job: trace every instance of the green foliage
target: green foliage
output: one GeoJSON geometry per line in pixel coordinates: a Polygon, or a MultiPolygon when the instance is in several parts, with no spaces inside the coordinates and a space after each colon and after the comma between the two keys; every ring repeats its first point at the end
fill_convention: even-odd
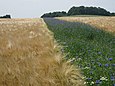
{"type": "Polygon", "coordinates": [[[50,19],[50,18],[48,19],[44,19],[48,26],[48,27],[54,34],[55,39],[62,45],[64,46],[63,52],[67,53],[69,54],[65,57],[68,59],[73,58],[75,59],[71,62],[74,64],[79,66],[82,70],[85,77],[87,86],[114,86],[115,82],[115,34],[113,33],[109,33],[102,30],[97,29],[89,25],[83,24],[84,23],[72,22],[68,22],[55,19],[50,19]]]}
{"type": "Polygon", "coordinates": [[[67,16],[66,12],[62,11],[63,12],[59,12],[47,13],[41,16],[41,18],[46,17],[58,17],[67,16]]]}
{"type": "Polygon", "coordinates": [[[111,16],[115,16],[115,13],[111,13],[111,16]]]}
{"type": "Polygon", "coordinates": [[[72,7],[68,12],[69,17],[71,15],[98,15],[109,16],[110,14],[110,12],[105,10],[105,9],[98,7],[87,7],[82,6],[78,7],[72,7]]]}

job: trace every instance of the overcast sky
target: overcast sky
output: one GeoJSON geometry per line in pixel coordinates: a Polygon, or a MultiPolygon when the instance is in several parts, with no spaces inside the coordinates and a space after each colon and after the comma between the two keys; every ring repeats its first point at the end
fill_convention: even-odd
{"type": "Polygon", "coordinates": [[[39,17],[43,14],[47,12],[60,11],[68,11],[70,7],[71,8],[73,6],[82,6],[80,5],[89,6],[93,6],[102,7],[106,9],[111,12],[115,12],[115,0],[0,0],[0,15],[11,14],[12,17],[15,18],[34,18],[39,17]]]}

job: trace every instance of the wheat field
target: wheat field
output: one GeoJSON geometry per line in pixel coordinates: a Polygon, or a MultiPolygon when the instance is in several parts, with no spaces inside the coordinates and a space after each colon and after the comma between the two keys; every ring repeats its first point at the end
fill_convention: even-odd
{"type": "Polygon", "coordinates": [[[60,46],[55,40],[51,31],[49,31],[46,25],[43,20],[44,19],[0,19],[0,86],[84,86],[84,82],[83,77],[81,74],[81,72],[78,68],[71,64],[71,62],[64,59],[64,55],[60,52],[61,47],[60,46]]]}
{"type": "Polygon", "coordinates": [[[58,17],[57,19],[65,20],[71,22],[80,22],[84,23],[89,24],[96,27],[106,31],[113,32],[115,32],[115,17],[106,17],[102,16],[98,16],[96,17],[59,17],[61,18],[58,17]]]}

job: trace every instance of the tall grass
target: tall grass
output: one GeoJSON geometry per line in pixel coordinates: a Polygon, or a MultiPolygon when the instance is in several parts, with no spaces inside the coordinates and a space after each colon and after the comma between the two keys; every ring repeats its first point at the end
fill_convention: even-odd
{"type": "Polygon", "coordinates": [[[12,19],[8,20],[6,19],[2,19],[4,20],[0,20],[0,86],[82,86],[84,85],[83,76],[79,73],[81,73],[80,70],[71,64],[70,61],[66,61],[64,58],[64,56],[60,51],[61,48],[54,39],[53,34],[53,33],[48,30],[46,25],[42,19],[12,19]]]}
{"type": "Polygon", "coordinates": [[[44,19],[47,24],[49,29],[53,32],[54,32],[54,36],[57,41],[62,45],[65,46],[63,50],[62,51],[69,54],[66,57],[66,59],[72,59],[72,63],[79,66],[83,72],[83,74],[85,77],[86,82],[87,86],[114,86],[115,84],[115,35],[114,33],[106,32],[102,30],[91,26],[87,24],[76,22],[69,22],[61,20],[55,19],[45,18],[47,19],[44,19]]]}

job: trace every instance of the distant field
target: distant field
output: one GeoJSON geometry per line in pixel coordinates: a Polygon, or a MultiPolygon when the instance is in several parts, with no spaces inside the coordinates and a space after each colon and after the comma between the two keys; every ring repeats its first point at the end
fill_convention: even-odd
{"type": "Polygon", "coordinates": [[[66,61],[63,57],[64,57],[60,51],[60,47],[56,42],[54,39],[53,34],[53,33],[49,31],[46,25],[43,20],[44,19],[0,19],[0,86],[83,86],[83,76],[79,73],[81,73],[79,69],[76,67],[70,64],[70,61],[66,61]]]}
{"type": "Polygon", "coordinates": [[[56,19],[58,19],[65,20],[71,22],[80,22],[84,23],[89,24],[98,28],[111,32],[115,32],[115,17],[105,17],[107,16],[103,17],[105,16],[91,17],[93,16],[87,17],[82,17],[84,16],[80,17],[60,17],[56,19]]]}
{"type": "Polygon", "coordinates": [[[100,17],[100,15],[74,15],[72,16],[68,16],[71,17],[100,17]]]}

